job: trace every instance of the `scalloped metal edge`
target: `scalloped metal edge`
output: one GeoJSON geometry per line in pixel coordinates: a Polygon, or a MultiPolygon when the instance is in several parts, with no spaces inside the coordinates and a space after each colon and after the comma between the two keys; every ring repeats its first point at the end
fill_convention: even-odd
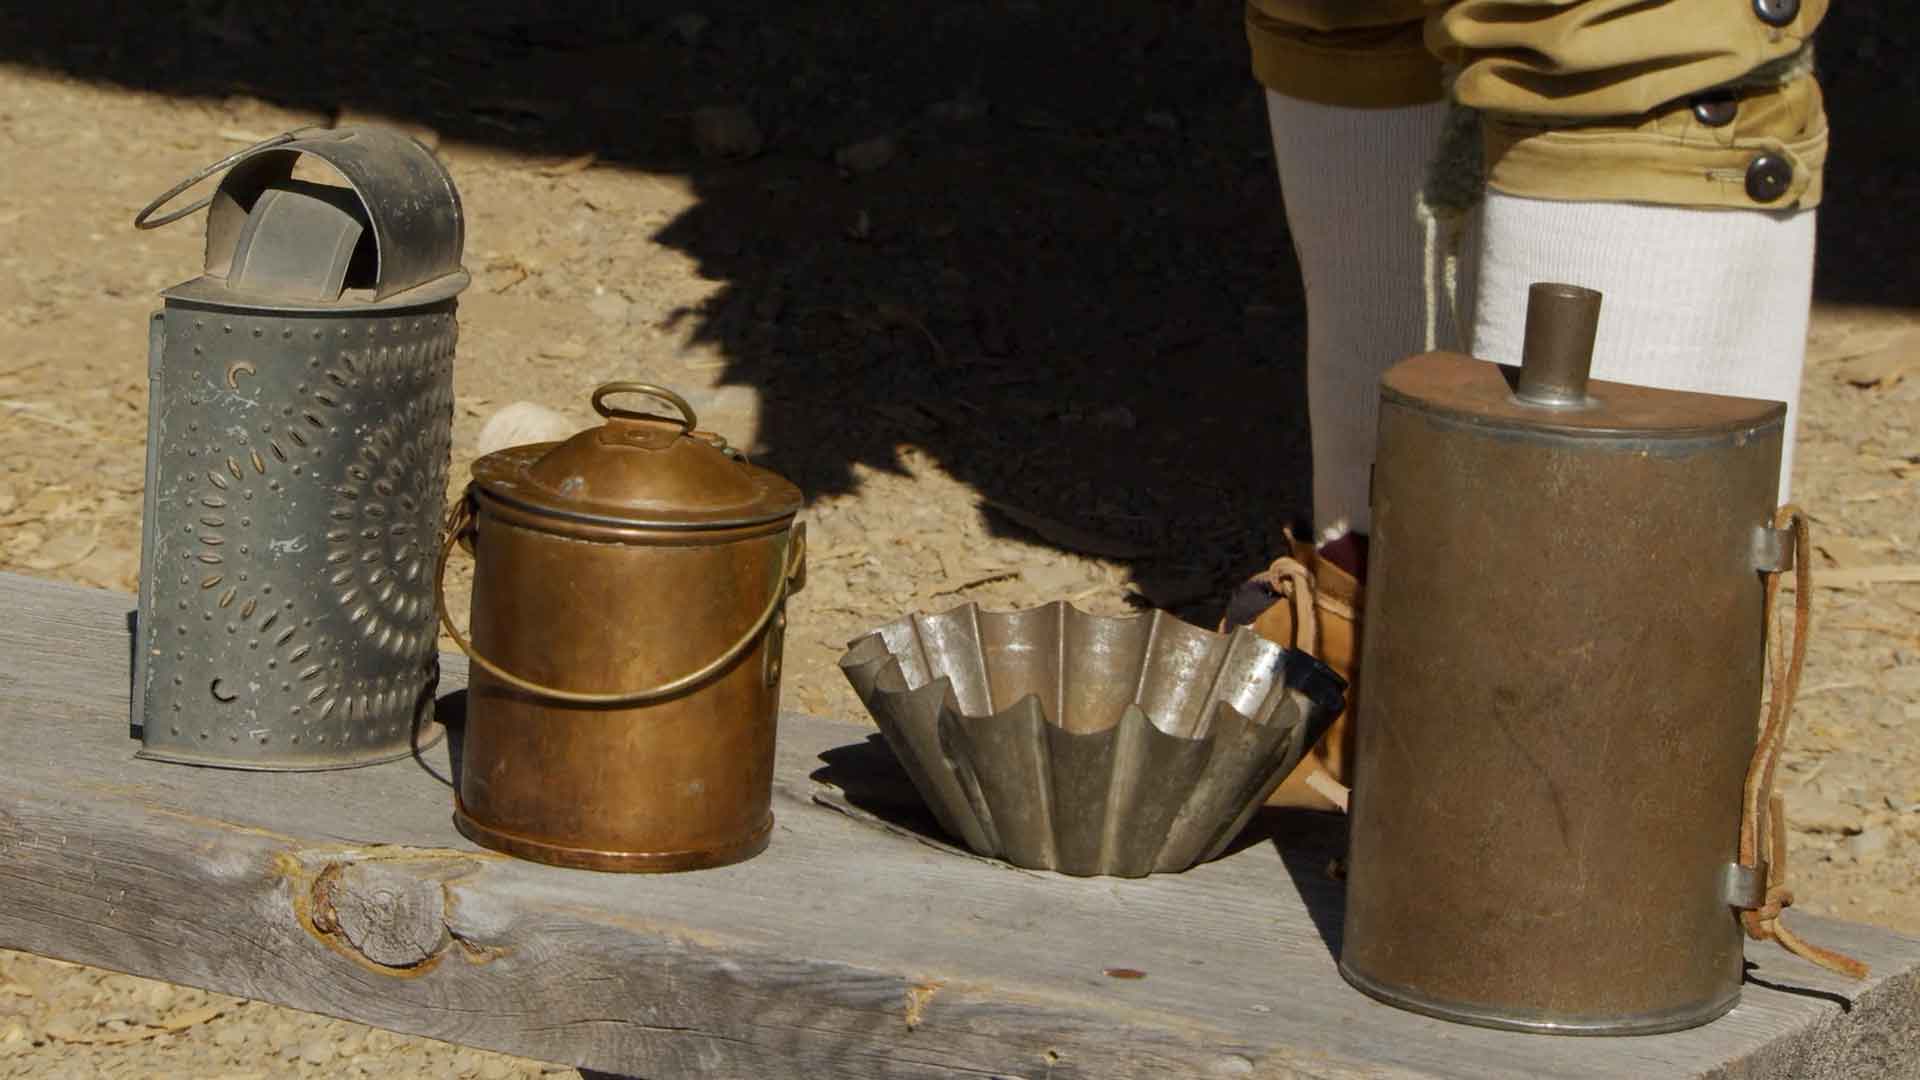
{"type": "Polygon", "coordinates": [[[1345,682],[1311,656],[1272,643],[1244,628],[1227,635],[1206,631],[1161,611],[1131,616],[1094,616],[1058,601],[1017,612],[984,612],[971,602],[939,614],[912,613],[852,641],[839,666],[940,824],[975,852],[1022,866],[1081,876],[1136,876],[1182,870],[1220,854],[1341,710],[1345,682]]]}

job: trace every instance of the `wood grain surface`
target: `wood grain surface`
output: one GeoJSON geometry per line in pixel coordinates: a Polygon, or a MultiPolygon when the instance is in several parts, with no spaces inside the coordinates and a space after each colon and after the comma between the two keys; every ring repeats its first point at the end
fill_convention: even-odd
{"type": "MultiPolygon", "coordinates": [[[[262,774],[136,761],[127,721],[130,597],[3,574],[0,581],[0,946],[125,971],[465,1044],[639,1077],[1023,1077],[1220,1076],[1558,1077],[1607,1076],[1867,1077],[1920,1075],[1920,942],[1866,927],[1788,914],[1802,934],[1870,961],[1873,977],[1853,984],[1767,946],[1752,945],[1744,1002],[1724,1019],[1691,1032],[1635,1038],[1570,1040],[1452,1026],[1375,1003],[1348,988],[1335,971],[1342,892],[1324,873],[1330,842],[1326,825],[1286,819],[1221,860],[1180,875],[1135,881],[1059,878],[956,854],[934,835],[869,728],[790,714],[782,719],[772,847],[734,867],[666,876],[607,875],[526,864],[474,848],[453,830],[446,747],[397,763],[335,773],[262,774]]],[[[448,659],[442,710],[457,721],[465,665],[448,659]]]]}

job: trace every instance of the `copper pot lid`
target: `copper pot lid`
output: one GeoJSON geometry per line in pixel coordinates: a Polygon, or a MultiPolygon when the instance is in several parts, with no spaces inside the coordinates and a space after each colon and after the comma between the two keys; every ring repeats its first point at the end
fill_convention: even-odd
{"type": "Polygon", "coordinates": [[[601,385],[592,396],[593,408],[608,421],[559,443],[539,443],[499,450],[474,462],[475,486],[484,494],[534,512],[610,525],[672,529],[714,529],[752,525],[794,516],[803,504],[800,490],[780,476],[749,463],[715,434],[697,430],[697,415],[685,400],[670,390],[649,384],[618,382],[601,385]],[[612,407],[605,399],[614,394],[640,394],[674,406],[680,417],[668,418],[612,407]]]}

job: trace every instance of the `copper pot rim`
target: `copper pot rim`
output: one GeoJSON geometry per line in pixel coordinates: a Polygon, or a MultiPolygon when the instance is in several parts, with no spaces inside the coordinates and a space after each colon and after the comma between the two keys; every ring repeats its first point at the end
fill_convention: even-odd
{"type": "Polygon", "coordinates": [[[457,799],[454,823],[460,834],[481,847],[531,861],[566,868],[633,873],[662,873],[715,868],[746,861],[764,851],[770,843],[774,818],[771,812],[754,830],[738,838],[709,847],[666,851],[630,851],[580,847],[532,837],[484,823],[475,817],[457,799]]]}
{"type": "Polygon", "coordinates": [[[556,501],[530,487],[516,482],[544,453],[558,447],[560,443],[539,443],[499,450],[476,461],[472,468],[474,478],[470,486],[494,499],[541,516],[595,525],[687,532],[709,531],[750,526],[790,518],[799,512],[804,500],[797,488],[771,471],[743,463],[741,468],[754,470],[764,490],[762,508],[751,508],[743,511],[651,516],[639,512],[627,514],[604,512],[556,501]]]}
{"type": "Polygon", "coordinates": [[[791,528],[800,512],[798,507],[774,516],[760,516],[737,522],[653,522],[566,511],[514,498],[476,480],[469,484],[468,496],[488,517],[506,524],[570,538],[642,546],[685,546],[727,543],[777,534],[791,528]]]}

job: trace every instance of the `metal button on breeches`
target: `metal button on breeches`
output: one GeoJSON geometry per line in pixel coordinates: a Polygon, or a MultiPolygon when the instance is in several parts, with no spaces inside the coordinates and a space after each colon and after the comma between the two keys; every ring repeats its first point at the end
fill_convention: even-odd
{"type": "Polygon", "coordinates": [[[1762,22],[1775,27],[1783,27],[1792,23],[1799,15],[1801,6],[1799,0],[1753,0],[1753,8],[1756,15],[1762,22]]]}
{"type": "Polygon", "coordinates": [[[1746,194],[1756,202],[1769,203],[1776,201],[1786,193],[1793,179],[1794,169],[1791,163],[1781,156],[1771,153],[1761,153],[1752,159],[1746,172],[1745,181],[1746,194]]]}

